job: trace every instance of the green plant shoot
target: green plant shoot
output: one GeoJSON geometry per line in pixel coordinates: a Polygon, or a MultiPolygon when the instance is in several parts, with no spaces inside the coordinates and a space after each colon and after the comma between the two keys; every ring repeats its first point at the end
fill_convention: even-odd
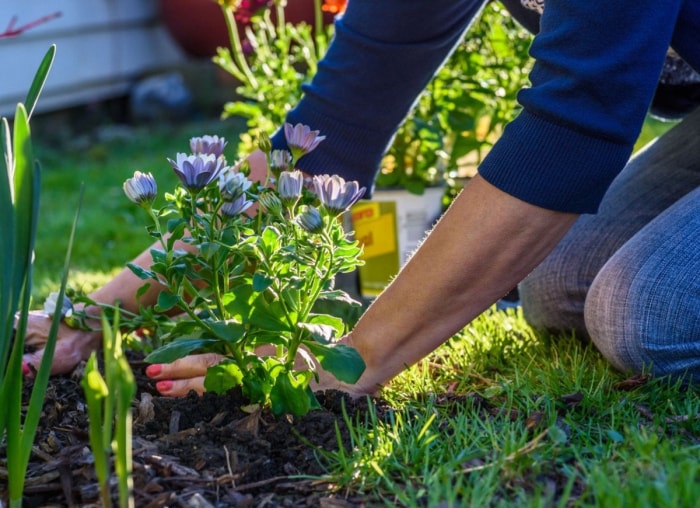
{"type": "Polygon", "coordinates": [[[136,392],[136,383],[129,364],[124,355],[121,333],[119,329],[119,313],[117,312],[111,326],[106,316],[102,314],[104,377],[99,373],[96,351],[92,353],[87,363],[82,385],[85,393],[88,410],[90,443],[93,452],[96,473],[104,506],[111,507],[109,484],[110,473],[109,458],[114,451],[115,472],[118,482],[120,506],[124,508],[133,506],[132,448],[131,441],[132,424],[131,402],[136,392]]]}

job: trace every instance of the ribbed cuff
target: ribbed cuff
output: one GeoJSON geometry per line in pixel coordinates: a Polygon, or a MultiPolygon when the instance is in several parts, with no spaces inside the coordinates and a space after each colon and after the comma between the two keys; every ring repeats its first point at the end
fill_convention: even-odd
{"type": "Polygon", "coordinates": [[[524,201],[547,209],[575,213],[595,213],[609,185],[626,164],[632,152],[633,145],[616,143],[587,135],[553,123],[524,111],[506,127],[503,134],[479,167],[479,174],[489,182],[503,191],[524,201]]]}

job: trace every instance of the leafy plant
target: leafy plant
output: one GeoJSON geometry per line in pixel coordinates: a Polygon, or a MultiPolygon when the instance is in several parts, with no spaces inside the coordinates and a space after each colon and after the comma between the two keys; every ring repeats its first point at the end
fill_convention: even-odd
{"type": "MultiPolygon", "coordinates": [[[[0,412],[0,435],[6,438],[9,497],[10,507],[21,506],[26,471],[47,387],[60,317],[60,312],[54,316],[41,364],[36,374],[29,404],[22,421],[22,398],[24,338],[31,297],[33,250],[38,217],[40,168],[33,155],[29,120],[52,65],[56,48],[52,45],[45,55],[35,75],[24,104],[18,104],[11,132],[7,118],[2,118],[2,146],[7,178],[0,178],[0,236],[3,240],[0,252],[0,369],[0,399],[4,408],[0,412]]],[[[71,249],[78,215],[76,211],[67,251],[59,297],[60,302],[65,292],[71,249]]]]}
{"type": "MultiPolygon", "coordinates": [[[[309,386],[319,366],[344,382],[355,383],[364,369],[364,363],[354,348],[334,343],[351,326],[346,317],[361,304],[333,285],[336,274],[353,271],[361,262],[358,242],[349,239],[338,217],[363,195],[364,189],[339,177],[325,175],[313,177],[314,193],[307,189],[303,173],[294,169],[296,162],[325,138],[305,125],[285,125],[285,132],[291,152],[277,150],[270,152],[268,137],[259,146],[266,152],[269,170],[266,182],[253,182],[247,178],[244,163],[237,168],[228,167],[223,152],[227,141],[214,135],[190,139],[191,155],[180,153],[170,162],[182,185],[165,195],[166,205],[159,209],[152,207],[158,188],[152,175],[137,171],[123,186],[128,197],[146,210],[153,222],[148,232],[160,242],[160,249],[152,249],[153,264],[149,267],[129,265],[133,272],[147,283],[138,291],[137,299],[154,283],[163,287],[153,307],[142,306],[139,315],[124,314],[123,325],[130,329],[150,327],[165,344],[147,356],[146,361],[164,364],[195,352],[216,352],[228,358],[207,371],[205,389],[221,393],[238,386],[253,403],[270,406],[274,413],[306,414],[317,402],[309,386]]],[[[73,321],[86,323],[78,315],[73,321]]],[[[87,299],[88,305],[100,305],[87,299]]]]}
{"type": "Polygon", "coordinates": [[[111,498],[109,490],[110,467],[109,462],[110,452],[115,451],[115,468],[118,481],[120,506],[123,508],[133,506],[132,449],[131,441],[132,425],[131,402],[136,392],[136,382],[123,350],[121,334],[119,328],[119,316],[118,312],[111,327],[105,315],[102,316],[103,340],[104,377],[99,373],[96,351],[92,353],[86,365],[85,374],[82,381],[88,410],[90,443],[93,453],[96,473],[104,507],[111,507],[111,498]]]}
{"type": "Polygon", "coordinates": [[[241,149],[248,150],[254,146],[254,138],[263,133],[268,133],[284,122],[287,113],[301,98],[301,85],[309,81],[316,71],[318,62],[326,52],[332,33],[332,26],[324,26],[321,0],[314,0],[315,12],[314,28],[305,23],[294,24],[285,20],[286,0],[274,0],[272,9],[264,7],[251,17],[243,38],[237,22],[237,7],[229,2],[222,2],[222,8],[229,30],[230,48],[219,48],[213,60],[217,65],[237,79],[240,83],[235,92],[243,99],[230,102],[224,105],[223,117],[238,116],[247,119],[248,132],[243,135],[241,149]]]}
{"type": "Polygon", "coordinates": [[[514,22],[498,2],[489,2],[479,19],[470,28],[465,39],[458,45],[443,67],[439,70],[417,102],[415,107],[399,128],[393,142],[383,160],[381,170],[376,180],[377,188],[399,187],[421,195],[427,186],[443,183],[458,173],[458,169],[467,162],[476,167],[482,156],[495,141],[503,128],[517,113],[516,93],[526,84],[530,61],[528,52],[531,36],[514,22]]]}

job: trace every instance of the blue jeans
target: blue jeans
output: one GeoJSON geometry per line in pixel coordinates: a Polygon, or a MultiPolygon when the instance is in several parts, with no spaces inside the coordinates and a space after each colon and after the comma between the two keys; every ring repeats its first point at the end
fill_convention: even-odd
{"type": "Polygon", "coordinates": [[[579,337],[589,338],[613,366],[623,371],[638,373],[642,371],[700,382],[700,109],[697,109],[660,138],[633,157],[606,193],[598,214],[581,216],[553,252],[519,286],[524,315],[530,324],[537,328],[553,331],[575,331],[579,337]]]}

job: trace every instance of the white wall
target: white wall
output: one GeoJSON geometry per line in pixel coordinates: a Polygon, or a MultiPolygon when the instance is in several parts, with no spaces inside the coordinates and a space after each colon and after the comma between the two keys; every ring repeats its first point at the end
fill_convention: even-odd
{"type": "Polygon", "coordinates": [[[62,13],[59,17],[12,38],[0,38],[0,116],[12,116],[17,103],[23,101],[36,69],[49,46],[54,42],[57,47],[56,57],[45,88],[37,106],[37,111],[49,111],[124,94],[135,80],[146,74],[171,67],[185,58],[159,23],[157,12],[157,0],[55,0],[48,2],[29,0],[0,0],[0,32],[4,32],[13,17],[17,17],[15,28],[55,12],[62,13]]]}

